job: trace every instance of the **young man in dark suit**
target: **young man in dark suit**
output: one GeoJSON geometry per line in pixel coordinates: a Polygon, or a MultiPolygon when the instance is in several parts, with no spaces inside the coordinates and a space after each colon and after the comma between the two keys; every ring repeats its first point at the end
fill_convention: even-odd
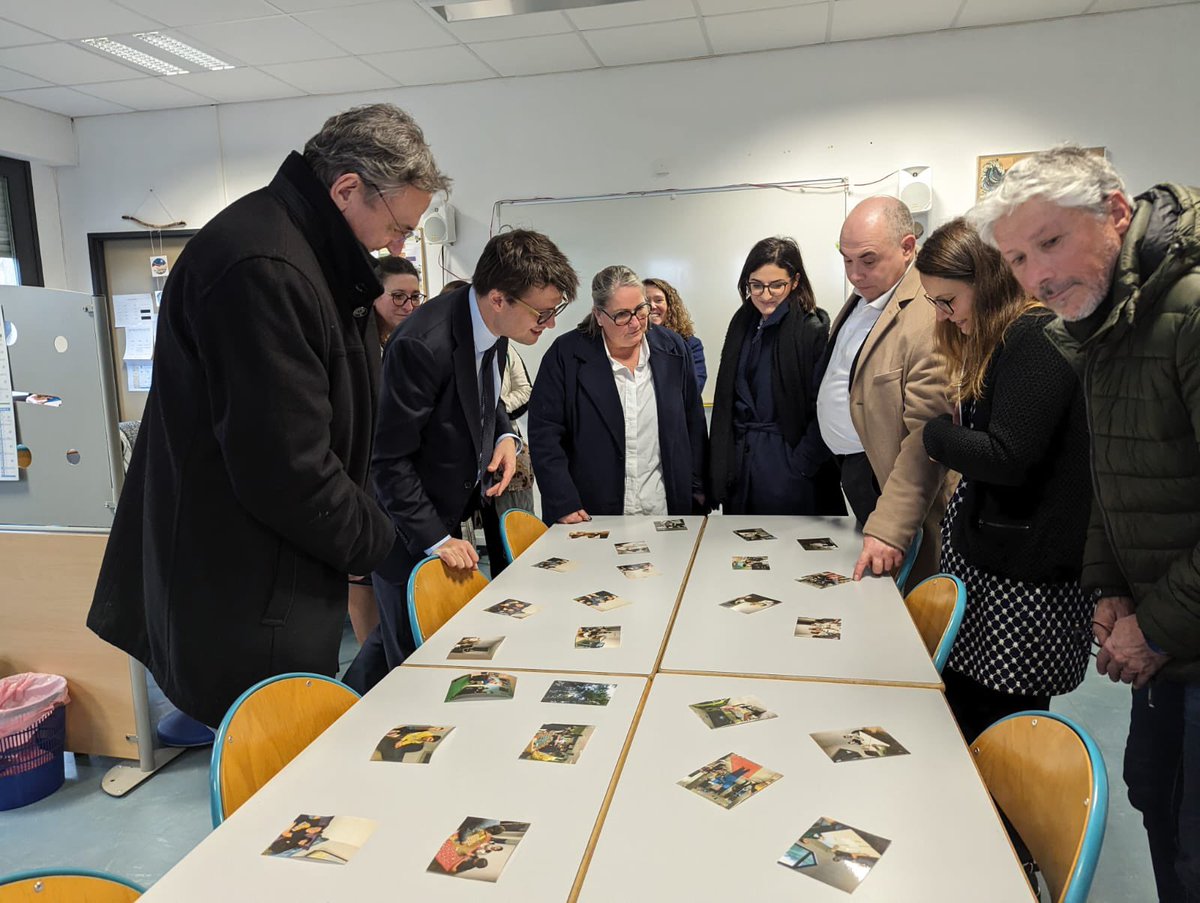
{"type": "Polygon", "coordinates": [[[473,546],[456,535],[460,522],[504,492],[516,468],[517,441],[498,393],[509,340],[534,345],[576,294],[579,279],[562,252],[544,235],[515,229],[493,237],[484,248],[471,283],[419,309],[396,330],[385,352],[380,406],[371,471],[377,497],[395,525],[399,536],[390,556],[373,574],[381,619],[345,675],[346,683],[364,693],[416,648],[407,611],[407,582],[414,565],[427,555],[437,555],[449,568],[467,571],[477,568],[478,556],[473,546]]]}

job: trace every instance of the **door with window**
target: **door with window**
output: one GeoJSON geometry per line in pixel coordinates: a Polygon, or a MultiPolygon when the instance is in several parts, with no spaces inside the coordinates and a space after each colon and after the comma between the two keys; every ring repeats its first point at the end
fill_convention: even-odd
{"type": "Polygon", "coordinates": [[[25,161],[0,156],[0,284],[44,286],[37,236],[36,221],[34,211],[30,165],[25,161]]]}

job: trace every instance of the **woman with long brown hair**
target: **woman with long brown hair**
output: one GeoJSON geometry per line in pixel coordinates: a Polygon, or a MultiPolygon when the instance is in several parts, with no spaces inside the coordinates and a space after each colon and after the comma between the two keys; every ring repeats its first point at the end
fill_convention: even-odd
{"type": "Polygon", "coordinates": [[[1088,658],[1092,604],[1079,583],[1091,498],[1087,432],[1082,396],[1073,368],[1044,332],[1054,315],[1026,295],[1001,256],[961,217],[946,224],[930,235],[915,260],[928,301],[937,308],[936,345],[947,361],[949,384],[961,411],[955,419],[946,414],[925,424],[923,440],[930,457],[963,475],[942,522],[942,570],[964,580],[968,598],[965,618],[943,675],[947,698],[968,742],[998,718],[1017,711],[1048,708],[1052,696],[1072,691],[1082,681],[1088,658]]]}
{"type": "Polygon", "coordinates": [[[672,330],[682,337],[690,350],[695,370],[698,388],[702,392],[707,379],[707,371],[703,346],[699,337],[695,335],[694,323],[677,290],[665,280],[657,278],[644,278],[643,284],[647,301],[651,304],[650,322],[672,330]]]}

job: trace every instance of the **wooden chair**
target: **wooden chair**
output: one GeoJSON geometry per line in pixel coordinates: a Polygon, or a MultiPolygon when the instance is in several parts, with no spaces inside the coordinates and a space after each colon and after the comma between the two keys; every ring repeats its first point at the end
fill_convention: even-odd
{"type": "Polygon", "coordinates": [[[940,675],[945,665],[964,616],[966,604],[966,587],[958,577],[947,574],[938,574],[924,580],[905,596],[905,604],[940,675]]]}
{"type": "Polygon", "coordinates": [[[987,788],[1031,852],[1046,881],[1054,903],[1085,903],[1103,843],[1108,803],[1108,781],[1103,757],[1089,733],[1069,719],[1046,711],[1026,711],[996,721],[970,747],[987,788]]]}
{"type": "Polygon", "coordinates": [[[510,563],[521,554],[538,538],[548,530],[547,526],[538,518],[524,509],[512,508],[504,512],[500,519],[501,536],[506,554],[510,563]]]}
{"type": "Polygon", "coordinates": [[[923,539],[923,528],[919,526],[910,546],[906,552],[895,578],[895,583],[902,593],[920,550],[923,539]]]}
{"type": "Polygon", "coordinates": [[[447,568],[437,556],[429,556],[419,562],[410,575],[407,591],[409,620],[412,626],[415,642],[418,647],[488,584],[488,580],[478,569],[468,572],[447,568]]]}
{"type": "Polygon", "coordinates": [[[308,673],[289,673],[266,679],[253,686],[234,702],[222,721],[214,742],[210,770],[210,806],[213,825],[218,826],[356,702],[360,696],[344,684],[326,676],[308,673]]]}
{"type": "Polygon", "coordinates": [[[66,869],[27,871],[0,878],[0,903],[129,903],[138,899],[145,891],[139,886],[118,876],[86,870],[66,869]]]}

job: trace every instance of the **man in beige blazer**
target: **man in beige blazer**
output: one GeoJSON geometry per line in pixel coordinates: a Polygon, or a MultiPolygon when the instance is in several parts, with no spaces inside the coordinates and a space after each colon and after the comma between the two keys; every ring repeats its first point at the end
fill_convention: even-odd
{"type": "Polygon", "coordinates": [[[879,576],[896,570],[921,526],[925,535],[908,586],[935,572],[940,554],[940,522],[945,506],[946,469],[927,458],[920,431],[929,419],[951,411],[942,359],[934,350],[934,308],[923,299],[919,274],[912,265],[917,248],[913,222],[907,207],[894,197],[875,197],[862,202],[846,217],[839,243],[847,277],[855,289],[834,322],[818,396],[818,417],[823,439],[841,462],[843,488],[864,531],[863,549],[853,575],[857,581],[868,571],[879,576]]]}

